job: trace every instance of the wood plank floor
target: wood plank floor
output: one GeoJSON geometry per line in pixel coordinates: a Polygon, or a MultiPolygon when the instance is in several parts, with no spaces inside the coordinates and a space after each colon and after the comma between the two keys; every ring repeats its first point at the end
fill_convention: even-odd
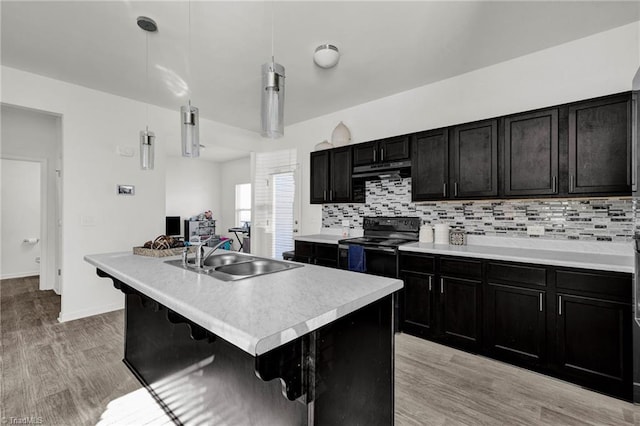
{"type": "MultiPolygon", "coordinates": [[[[57,318],[60,308],[60,298],[51,291],[39,291],[37,278],[0,280],[0,420],[8,424],[30,418],[45,424],[78,425],[107,424],[168,424],[169,420],[121,362],[123,343],[123,312],[119,311],[65,323],[58,323],[57,318]]],[[[449,348],[406,335],[397,335],[396,343],[396,425],[640,425],[640,407],[592,392],[564,382],[502,363],[449,348]]]]}

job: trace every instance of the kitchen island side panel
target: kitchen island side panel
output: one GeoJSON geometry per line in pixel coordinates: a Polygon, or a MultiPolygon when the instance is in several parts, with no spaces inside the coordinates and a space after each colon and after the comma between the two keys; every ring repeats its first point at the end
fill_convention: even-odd
{"type": "MultiPolygon", "coordinates": [[[[113,283],[126,294],[125,337],[125,363],[177,424],[320,425],[349,424],[393,425],[393,322],[392,295],[387,296],[317,330],[264,354],[254,357],[116,279],[113,283]]],[[[100,275],[114,279],[101,271],[100,275]]]]}

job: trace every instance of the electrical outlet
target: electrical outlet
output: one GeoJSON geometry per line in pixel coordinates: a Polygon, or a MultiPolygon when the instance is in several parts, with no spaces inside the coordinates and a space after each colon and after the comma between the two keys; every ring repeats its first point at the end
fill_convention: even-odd
{"type": "Polygon", "coordinates": [[[527,226],[527,235],[532,235],[541,236],[545,234],[545,230],[544,226],[537,225],[539,226],[527,226]]]}

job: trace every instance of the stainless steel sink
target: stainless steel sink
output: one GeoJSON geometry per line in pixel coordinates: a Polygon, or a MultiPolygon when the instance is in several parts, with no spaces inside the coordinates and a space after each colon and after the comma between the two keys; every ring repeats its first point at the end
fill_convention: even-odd
{"type": "Polygon", "coordinates": [[[196,266],[191,261],[185,266],[181,259],[164,261],[165,263],[191,271],[211,276],[224,281],[234,281],[251,277],[293,269],[304,266],[300,264],[269,259],[234,253],[213,254],[206,259],[202,268],[196,266]]]}
{"type": "Polygon", "coordinates": [[[301,266],[301,265],[294,264],[268,259],[257,259],[255,260],[227,265],[216,268],[215,271],[237,276],[252,276],[259,275],[281,271],[301,266]]]}

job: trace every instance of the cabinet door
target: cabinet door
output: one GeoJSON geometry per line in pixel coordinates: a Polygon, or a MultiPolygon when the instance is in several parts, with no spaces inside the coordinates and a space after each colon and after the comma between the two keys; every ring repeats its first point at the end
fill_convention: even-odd
{"type": "Polygon", "coordinates": [[[569,107],[569,192],[574,194],[595,193],[603,194],[622,193],[629,194],[631,190],[630,133],[630,99],[629,95],[625,95],[606,99],[576,104],[569,107]]]}
{"type": "Polygon", "coordinates": [[[338,248],[337,244],[330,244],[314,243],[314,263],[318,265],[332,267],[338,267],[338,248]]]}
{"type": "Polygon", "coordinates": [[[314,244],[310,242],[304,241],[298,241],[296,240],[294,244],[295,249],[294,260],[298,262],[307,263],[311,263],[312,261],[314,249],[314,244]]]}
{"type": "Polygon", "coordinates": [[[440,321],[439,334],[447,343],[475,351],[480,350],[481,324],[480,312],[481,308],[480,301],[481,281],[449,277],[441,277],[439,281],[439,301],[440,321]]]}
{"type": "Polygon", "coordinates": [[[631,341],[631,308],[629,304],[567,294],[559,292],[558,297],[557,328],[557,356],[561,374],[578,383],[607,393],[629,398],[631,391],[632,346],[631,341]]]}
{"type": "Polygon", "coordinates": [[[329,168],[329,151],[325,150],[326,151],[311,152],[310,179],[310,203],[315,204],[321,204],[328,200],[329,168]]]}
{"type": "Polygon", "coordinates": [[[504,119],[504,177],[504,194],[509,196],[516,195],[545,195],[558,193],[558,109],[552,109],[543,111],[509,117],[504,119]]]}
{"type": "Polygon", "coordinates": [[[380,162],[384,162],[405,160],[410,158],[410,144],[408,136],[402,136],[400,137],[390,138],[379,142],[379,150],[380,162]]]}
{"type": "Polygon", "coordinates": [[[412,180],[412,201],[434,200],[448,198],[449,194],[448,188],[449,172],[449,150],[448,129],[439,130],[422,133],[415,136],[412,146],[412,168],[411,172],[412,180]]]}
{"type": "Polygon", "coordinates": [[[510,361],[529,366],[542,366],[546,348],[545,291],[529,289],[492,283],[488,283],[486,296],[484,316],[485,320],[485,331],[484,335],[487,349],[491,355],[510,361]]]}
{"type": "Polygon", "coordinates": [[[378,150],[378,142],[376,141],[374,142],[362,143],[353,145],[353,167],[357,166],[368,165],[376,162],[380,159],[377,152],[378,150]]]}
{"type": "Polygon", "coordinates": [[[457,126],[453,130],[453,198],[493,197],[498,195],[498,171],[497,164],[498,160],[497,141],[497,119],[457,126]]]}
{"type": "Polygon", "coordinates": [[[434,329],[434,322],[435,316],[433,311],[434,277],[432,274],[426,274],[410,273],[408,272],[403,274],[404,285],[403,322],[403,331],[420,336],[432,336],[434,329]]]}
{"type": "Polygon", "coordinates": [[[329,200],[332,202],[349,202],[351,199],[351,176],[352,172],[351,157],[351,147],[343,147],[330,150],[331,156],[330,167],[331,165],[329,192],[329,200]]]}

